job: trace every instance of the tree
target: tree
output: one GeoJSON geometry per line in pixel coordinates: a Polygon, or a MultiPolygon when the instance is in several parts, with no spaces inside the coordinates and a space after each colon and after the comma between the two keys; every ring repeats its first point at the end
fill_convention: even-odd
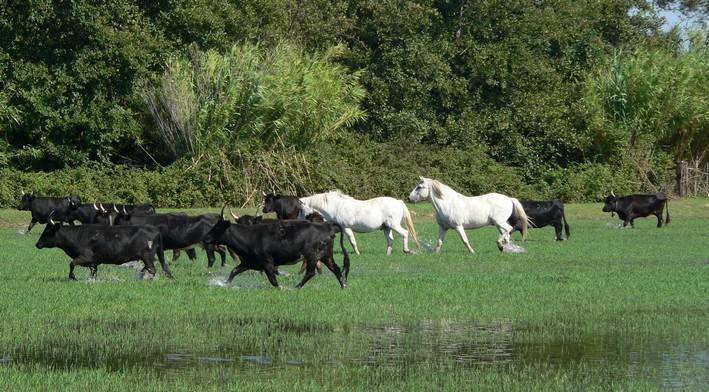
{"type": "Polygon", "coordinates": [[[69,165],[83,164],[94,160],[106,162],[115,158],[115,154],[129,148],[142,133],[140,119],[135,109],[136,98],[135,91],[136,84],[160,58],[161,40],[133,1],[120,0],[99,4],[93,1],[80,0],[68,2],[36,0],[16,3],[0,12],[0,46],[3,50],[0,61],[8,61],[0,69],[3,79],[0,95],[2,137],[13,150],[11,159],[16,166],[24,168],[51,169],[69,165]]]}
{"type": "MultiPolygon", "coordinates": [[[[642,177],[653,171],[652,161],[664,153],[669,153],[674,161],[686,160],[698,165],[709,160],[709,66],[709,49],[706,32],[692,32],[689,45],[678,53],[672,50],[653,50],[639,49],[631,53],[618,52],[604,67],[599,67],[587,81],[584,94],[590,120],[589,132],[595,142],[594,151],[602,156],[602,160],[611,160],[617,157],[630,157],[642,177]]],[[[648,177],[645,185],[652,185],[648,177]]]]}

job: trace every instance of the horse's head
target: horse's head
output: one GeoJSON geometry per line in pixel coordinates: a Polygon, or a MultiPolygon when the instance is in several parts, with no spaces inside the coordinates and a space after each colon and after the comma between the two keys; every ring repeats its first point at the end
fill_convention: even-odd
{"type": "Polygon", "coordinates": [[[417,185],[411,192],[409,196],[409,200],[413,202],[417,202],[427,200],[430,198],[431,191],[430,186],[430,180],[421,176],[417,185]]]}

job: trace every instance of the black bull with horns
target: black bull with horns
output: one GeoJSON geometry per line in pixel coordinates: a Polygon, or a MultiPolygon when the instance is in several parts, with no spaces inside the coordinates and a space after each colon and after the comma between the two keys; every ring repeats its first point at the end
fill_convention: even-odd
{"type": "Polygon", "coordinates": [[[650,215],[655,215],[657,219],[657,228],[661,227],[663,223],[662,213],[665,209],[665,224],[669,224],[670,220],[668,200],[665,194],[661,193],[643,194],[634,194],[618,197],[611,193],[611,195],[606,196],[602,210],[604,212],[617,213],[619,218],[623,221],[624,228],[629,224],[634,228],[634,219],[640,217],[646,217],[650,215]]]}
{"type": "Polygon", "coordinates": [[[343,289],[345,288],[350,266],[350,259],[343,243],[342,228],[338,225],[325,222],[321,223],[302,220],[287,220],[248,225],[234,224],[223,217],[223,208],[219,220],[203,240],[209,244],[223,244],[239,256],[240,262],[231,272],[227,282],[231,282],[235,276],[247,270],[265,271],[270,283],[275,287],[279,287],[276,278],[278,265],[295,264],[304,257],[306,265],[305,275],[297,286],[299,288],[314,276],[319,261],[332,271],[343,289]],[[344,256],[342,269],[334,262],[333,247],[336,232],[340,232],[340,245],[344,256]]]}
{"type": "Polygon", "coordinates": [[[40,249],[56,247],[62,249],[72,260],[70,264],[69,279],[76,280],[74,270],[76,265],[90,268],[92,279],[96,277],[98,264],[119,264],[138,259],[142,260],[144,264],[143,273],[147,271],[154,276],[155,272],[154,260],[156,255],[167,278],[172,278],[171,272],[164,258],[161,233],[157,228],[145,225],[125,226],[88,225],[72,226],[66,226],[53,221],[50,213],[47,224],[35,246],[40,249]]]}
{"type": "Polygon", "coordinates": [[[32,192],[28,193],[22,192],[21,200],[17,209],[31,211],[31,220],[27,229],[28,234],[36,223],[46,224],[51,214],[55,220],[67,221],[70,225],[74,225],[70,215],[73,208],[81,203],[81,198],[76,195],[70,195],[62,197],[41,197],[35,196],[32,192]]]}

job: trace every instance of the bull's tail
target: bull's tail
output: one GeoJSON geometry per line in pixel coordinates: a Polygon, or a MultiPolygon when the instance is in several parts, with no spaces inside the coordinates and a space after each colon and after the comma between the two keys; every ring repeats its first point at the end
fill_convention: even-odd
{"type": "Polygon", "coordinates": [[[562,210],[562,219],[567,239],[569,238],[570,234],[570,229],[565,217],[565,212],[566,211],[562,210]]]}
{"type": "Polygon", "coordinates": [[[515,198],[510,198],[513,204],[514,213],[518,216],[521,223],[522,223],[521,228],[521,232],[523,240],[527,238],[527,232],[529,221],[529,219],[523,207],[519,201],[515,198]]]}
{"type": "Polygon", "coordinates": [[[666,211],[665,225],[669,224],[670,222],[669,205],[669,198],[667,198],[665,204],[665,213],[666,211]]]}
{"type": "Polygon", "coordinates": [[[421,247],[411,216],[410,212],[404,202],[400,201],[402,205],[404,218],[407,229],[412,236],[417,246],[417,249],[421,249],[421,247]]]}
{"type": "Polygon", "coordinates": [[[350,258],[348,253],[344,245],[344,229],[338,224],[333,224],[339,229],[340,235],[340,245],[344,256],[343,259],[343,269],[342,269],[344,277],[345,282],[347,280],[350,268],[350,258]]]}

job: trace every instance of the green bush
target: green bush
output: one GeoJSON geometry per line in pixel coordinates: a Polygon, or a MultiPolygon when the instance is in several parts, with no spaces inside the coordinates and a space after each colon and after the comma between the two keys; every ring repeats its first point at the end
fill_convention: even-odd
{"type": "MultiPolygon", "coordinates": [[[[551,170],[533,183],[524,183],[521,170],[502,165],[488,157],[483,150],[424,146],[401,141],[378,144],[363,137],[350,137],[325,145],[318,145],[305,152],[252,152],[236,151],[231,154],[214,153],[207,159],[196,160],[188,159],[179,160],[167,167],[151,170],[116,165],[70,168],[49,172],[22,172],[12,169],[0,169],[0,207],[16,208],[23,190],[46,196],[79,194],[85,202],[110,201],[132,203],[151,203],[158,207],[171,208],[215,207],[227,203],[236,206],[255,206],[261,203],[263,192],[279,192],[283,194],[305,195],[337,188],[357,198],[364,199],[385,195],[405,199],[420,176],[434,177],[466,195],[500,192],[522,199],[527,198],[545,199],[560,198],[566,202],[597,201],[610,191],[620,194],[644,191],[635,166],[629,163],[613,164],[586,163],[571,167],[551,170]]],[[[672,183],[668,170],[656,170],[656,179],[665,184],[672,183]]],[[[651,163],[655,167],[666,167],[669,161],[651,163]]]]}

